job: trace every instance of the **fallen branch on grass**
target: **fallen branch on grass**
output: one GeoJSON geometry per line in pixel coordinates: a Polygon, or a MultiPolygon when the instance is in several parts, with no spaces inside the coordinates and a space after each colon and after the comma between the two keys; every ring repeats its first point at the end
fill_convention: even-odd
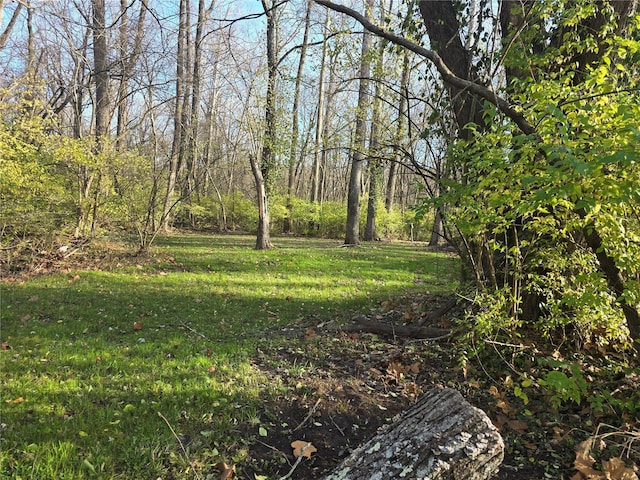
{"type": "Polygon", "coordinates": [[[167,425],[174,437],[177,441],[183,453],[185,459],[190,465],[195,475],[196,479],[200,480],[202,477],[198,473],[193,462],[191,461],[183,443],[165,416],[161,412],[157,412],[159,417],[161,417],[167,425]]]}
{"type": "Polygon", "coordinates": [[[344,325],[340,326],[339,330],[346,332],[366,332],[385,335],[435,340],[439,340],[451,336],[452,332],[447,329],[426,326],[400,325],[372,320],[365,316],[360,314],[353,317],[354,324],[344,325]]]}

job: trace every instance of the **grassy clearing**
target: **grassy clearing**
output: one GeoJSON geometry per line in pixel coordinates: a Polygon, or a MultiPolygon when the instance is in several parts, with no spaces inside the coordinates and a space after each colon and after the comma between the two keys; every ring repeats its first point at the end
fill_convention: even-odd
{"type": "Polygon", "coordinates": [[[240,463],[253,439],[238,435],[239,425],[252,425],[259,436],[262,401],[284,388],[252,366],[250,359],[268,327],[312,320],[344,319],[380,301],[415,292],[447,292],[454,286],[458,268],[455,257],[427,252],[421,244],[372,244],[357,248],[339,248],[336,241],[277,239],[278,248],[265,252],[253,250],[253,237],[184,235],[161,238],[152,255],[139,265],[119,265],[108,270],[80,270],[38,277],[22,282],[0,284],[2,322],[0,364],[2,373],[0,477],[20,479],[102,478],[186,478],[210,472],[217,462],[240,463]],[[160,413],[166,418],[188,451],[187,459],[160,413]]]}

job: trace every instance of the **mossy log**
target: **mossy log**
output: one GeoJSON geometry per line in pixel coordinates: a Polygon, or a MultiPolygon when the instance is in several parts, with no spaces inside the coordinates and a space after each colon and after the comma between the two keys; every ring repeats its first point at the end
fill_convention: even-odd
{"type": "Polygon", "coordinates": [[[443,479],[462,480],[482,480],[490,478],[497,472],[504,457],[504,443],[498,431],[484,412],[468,403],[457,390],[445,388],[435,388],[426,392],[416,404],[399,416],[390,424],[381,428],[374,437],[358,448],[327,476],[323,480],[379,480],[402,479],[439,480],[443,479]]]}

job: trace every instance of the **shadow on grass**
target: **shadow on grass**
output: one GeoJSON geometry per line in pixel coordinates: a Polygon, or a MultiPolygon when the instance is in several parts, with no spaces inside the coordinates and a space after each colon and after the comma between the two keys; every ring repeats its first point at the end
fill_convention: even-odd
{"type": "Polygon", "coordinates": [[[450,276],[437,269],[452,270],[456,259],[426,255],[422,252],[388,245],[383,248],[341,249],[326,241],[309,243],[288,239],[285,247],[262,253],[253,250],[248,237],[222,237],[221,244],[206,237],[164,238],[160,246],[173,258],[120,272],[81,271],[33,279],[23,284],[1,284],[3,349],[0,353],[2,376],[2,440],[0,476],[8,478],[184,478],[189,468],[179,443],[160,413],[165,417],[190,455],[196,456],[201,470],[207,473],[218,461],[240,462],[247,446],[256,439],[239,433],[253,424],[257,436],[262,402],[283,388],[251,364],[250,358],[270,326],[345,319],[379,301],[408,293],[429,283],[444,288],[450,276]]]}

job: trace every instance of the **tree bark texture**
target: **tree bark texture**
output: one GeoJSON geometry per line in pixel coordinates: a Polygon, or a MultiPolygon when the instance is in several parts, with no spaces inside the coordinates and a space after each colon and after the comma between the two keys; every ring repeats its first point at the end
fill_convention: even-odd
{"type": "MultiPolygon", "coordinates": [[[[16,7],[4,31],[0,35],[0,51],[4,48],[11,32],[16,23],[24,4],[19,2],[16,7]]],[[[2,14],[4,10],[4,0],[0,4],[0,25],[2,25],[2,14]]]]}
{"type": "Polygon", "coordinates": [[[277,59],[276,14],[276,6],[266,0],[262,0],[262,5],[266,16],[267,24],[266,36],[267,46],[267,58],[268,76],[265,113],[265,129],[262,141],[261,161],[259,166],[252,161],[251,165],[257,190],[258,210],[259,217],[256,244],[256,249],[260,250],[271,248],[270,233],[270,217],[268,207],[268,198],[271,188],[271,176],[276,166],[275,150],[276,132],[276,80],[278,63],[277,59]]]}
{"type": "Polygon", "coordinates": [[[327,9],[323,30],[324,37],[322,47],[322,54],[321,58],[318,91],[318,99],[316,117],[315,141],[311,191],[310,200],[315,203],[320,201],[321,183],[321,158],[324,147],[325,130],[324,125],[324,119],[326,114],[325,109],[326,84],[325,77],[326,79],[328,42],[327,38],[329,30],[330,16],[327,9]]]}
{"type": "Polygon", "coordinates": [[[102,149],[108,130],[110,120],[109,115],[109,66],[105,19],[106,16],[104,0],[94,0],[92,4],[93,10],[93,34],[94,44],[93,48],[94,60],[95,102],[95,136],[98,150],[102,149]]]}
{"type": "Polygon", "coordinates": [[[255,183],[258,206],[258,220],[256,242],[255,250],[264,250],[272,248],[270,237],[270,220],[268,204],[268,198],[265,180],[257,160],[253,155],[250,155],[250,162],[255,183]]]}
{"type": "Polygon", "coordinates": [[[468,480],[481,480],[490,478],[498,469],[504,457],[504,443],[496,428],[484,412],[468,403],[457,390],[435,388],[425,393],[418,403],[402,414],[391,424],[384,427],[370,440],[355,450],[330,474],[323,480],[384,480],[398,478],[429,480],[443,479],[468,480]]]}
{"type": "Polygon", "coordinates": [[[169,227],[171,210],[174,205],[174,192],[176,187],[178,175],[181,167],[183,145],[185,132],[184,128],[185,124],[183,121],[184,115],[183,110],[186,93],[186,40],[187,31],[186,0],[181,0],[180,5],[179,26],[176,59],[176,74],[175,91],[176,98],[173,119],[174,128],[167,186],[161,223],[161,227],[163,231],[168,231],[169,227]]]}
{"type": "Polygon", "coordinates": [[[397,129],[395,135],[395,147],[394,160],[390,164],[386,189],[385,208],[389,213],[395,201],[398,166],[400,162],[400,146],[406,135],[406,131],[408,103],[408,91],[410,67],[409,55],[406,49],[403,55],[403,64],[398,102],[398,106],[397,129]]]}
{"type": "MultiPolygon", "coordinates": [[[[363,152],[366,146],[367,112],[369,105],[369,91],[370,63],[369,54],[371,50],[372,42],[371,34],[365,30],[363,37],[359,78],[359,88],[351,166],[348,191],[345,245],[355,245],[359,244],[360,200],[362,175],[364,156],[363,152]]],[[[367,9],[369,12],[373,5],[372,0],[367,0],[367,9]]]]}
{"type": "Polygon", "coordinates": [[[304,73],[304,69],[310,28],[311,3],[308,2],[305,18],[305,24],[302,45],[300,49],[300,54],[295,84],[292,111],[292,128],[288,170],[287,199],[287,214],[284,219],[284,225],[283,229],[284,233],[291,233],[293,230],[292,220],[293,214],[293,199],[295,183],[295,170],[299,138],[299,107],[302,81],[304,73]]]}

